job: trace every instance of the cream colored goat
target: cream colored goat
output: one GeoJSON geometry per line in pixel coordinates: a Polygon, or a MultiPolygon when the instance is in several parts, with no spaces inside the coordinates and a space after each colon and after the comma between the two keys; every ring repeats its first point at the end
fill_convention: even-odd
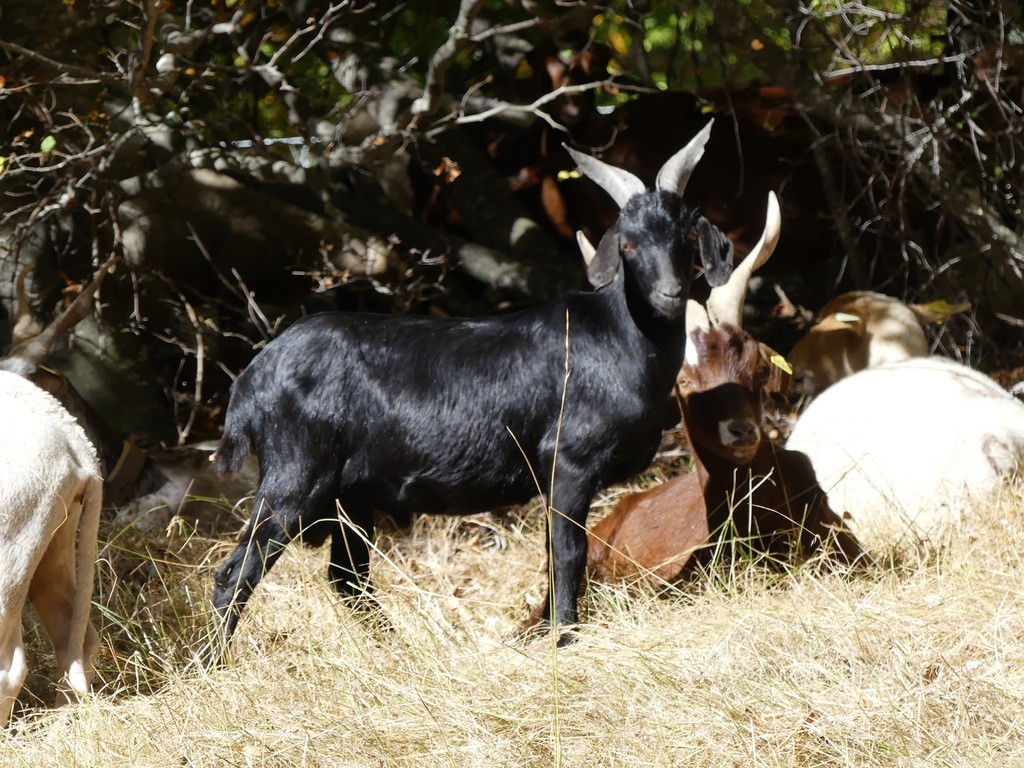
{"type": "Polygon", "coordinates": [[[927,304],[907,304],[895,298],[871,291],[852,291],[833,298],[817,313],[820,320],[793,347],[789,359],[803,387],[809,394],[821,392],[839,380],[859,370],[904,359],[927,356],[929,351],[923,326],[969,310],[970,304],[949,305],[940,301],[927,304]]]}
{"type": "Polygon", "coordinates": [[[82,429],[54,398],[17,374],[0,371],[0,422],[4,427],[4,438],[0,443],[0,727],[7,724],[28,670],[22,639],[22,614],[26,599],[30,599],[54,646],[59,674],[57,705],[89,692],[93,658],[99,639],[90,619],[102,483],[96,452],[82,429]]]}
{"type": "Polygon", "coordinates": [[[869,368],[845,378],[815,398],[798,420],[786,447],[807,454],[821,486],[826,490],[831,508],[848,516],[851,529],[859,536],[902,534],[909,531],[925,537],[936,534],[998,490],[1007,478],[1020,470],[1024,455],[1024,405],[988,377],[948,359],[925,356],[869,368]]]}

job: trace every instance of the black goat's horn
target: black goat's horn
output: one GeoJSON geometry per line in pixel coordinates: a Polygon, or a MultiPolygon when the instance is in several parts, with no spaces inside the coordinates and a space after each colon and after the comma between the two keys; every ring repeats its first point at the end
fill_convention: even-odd
{"type": "Polygon", "coordinates": [[[582,174],[589,178],[596,183],[610,195],[620,209],[624,206],[630,198],[645,191],[645,187],[642,181],[636,176],[628,171],[612,166],[591,156],[563,145],[574,161],[582,174]]]}
{"type": "Polygon", "coordinates": [[[685,146],[665,162],[657,176],[655,189],[671,192],[682,195],[692,172],[703,155],[704,148],[709,138],[714,119],[712,118],[685,146]]]}

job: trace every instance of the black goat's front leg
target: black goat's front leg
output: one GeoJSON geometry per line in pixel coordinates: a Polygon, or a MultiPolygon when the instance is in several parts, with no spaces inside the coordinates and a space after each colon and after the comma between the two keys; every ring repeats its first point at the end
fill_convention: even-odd
{"type": "Polygon", "coordinates": [[[557,478],[549,509],[548,536],[548,564],[549,592],[544,617],[559,635],[559,644],[569,641],[569,635],[562,633],[575,627],[579,620],[578,607],[578,596],[586,565],[587,549],[586,523],[590,502],[590,494],[583,494],[570,485],[569,480],[559,482],[557,478]]]}
{"type": "Polygon", "coordinates": [[[229,557],[222,563],[215,574],[212,600],[215,615],[210,630],[210,639],[200,657],[205,666],[212,666],[221,663],[228,643],[236,628],[242,612],[257,585],[278,559],[290,539],[279,516],[275,514],[263,496],[257,496],[255,510],[239,544],[229,557]]]}

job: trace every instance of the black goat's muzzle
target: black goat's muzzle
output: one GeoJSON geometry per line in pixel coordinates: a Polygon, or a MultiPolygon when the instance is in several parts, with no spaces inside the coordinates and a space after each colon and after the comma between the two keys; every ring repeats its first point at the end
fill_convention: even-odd
{"type": "Polygon", "coordinates": [[[687,293],[684,289],[677,293],[667,293],[659,290],[652,293],[651,300],[652,306],[660,313],[667,317],[674,319],[682,316],[685,311],[687,293]]]}
{"type": "Polygon", "coordinates": [[[678,317],[684,313],[689,291],[689,286],[687,281],[680,280],[674,276],[665,276],[656,281],[650,294],[653,307],[658,311],[668,317],[673,318],[678,317]]]}

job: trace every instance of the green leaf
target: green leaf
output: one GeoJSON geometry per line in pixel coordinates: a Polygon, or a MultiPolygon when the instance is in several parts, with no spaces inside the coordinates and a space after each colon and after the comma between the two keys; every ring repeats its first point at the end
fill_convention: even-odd
{"type": "Polygon", "coordinates": [[[793,375],[793,370],[789,362],[780,354],[771,355],[770,361],[779,368],[789,375],[793,375]]]}
{"type": "Polygon", "coordinates": [[[43,138],[40,144],[40,151],[44,154],[49,154],[54,150],[57,144],[57,140],[53,135],[48,135],[43,138]]]}
{"type": "Polygon", "coordinates": [[[926,304],[925,307],[928,309],[938,313],[949,314],[951,313],[951,306],[944,300],[935,300],[926,304]]]}

